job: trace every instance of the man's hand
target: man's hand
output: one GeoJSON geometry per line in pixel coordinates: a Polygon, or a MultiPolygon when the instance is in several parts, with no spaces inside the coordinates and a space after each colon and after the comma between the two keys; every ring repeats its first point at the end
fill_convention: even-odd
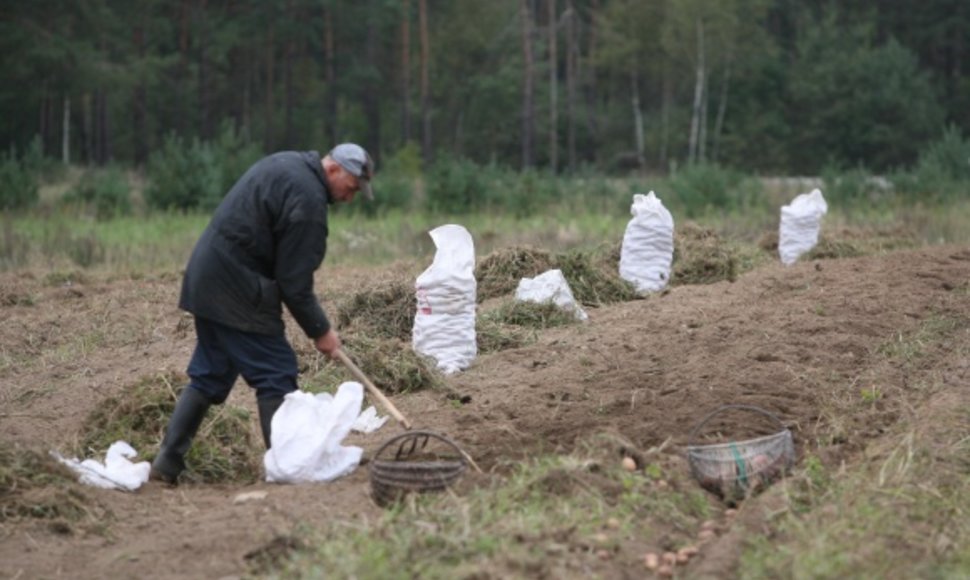
{"type": "Polygon", "coordinates": [[[315,348],[322,353],[329,357],[333,357],[334,353],[341,348],[342,344],[338,335],[332,328],[329,331],[315,340],[315,348]]]}

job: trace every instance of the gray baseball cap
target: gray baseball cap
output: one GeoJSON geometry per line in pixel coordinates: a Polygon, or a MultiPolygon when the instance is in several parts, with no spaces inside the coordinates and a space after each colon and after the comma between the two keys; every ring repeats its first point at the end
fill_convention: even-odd
{"type": "Polygon", "coordinates": [[[374,163],[368,153],[359,145],[352,143],[345,143],[335,146],[328,155],[343,168],[358,178],[360,186],[360,190],[370,202],[374,199],[370,181],[374,173],[374,163]]]}

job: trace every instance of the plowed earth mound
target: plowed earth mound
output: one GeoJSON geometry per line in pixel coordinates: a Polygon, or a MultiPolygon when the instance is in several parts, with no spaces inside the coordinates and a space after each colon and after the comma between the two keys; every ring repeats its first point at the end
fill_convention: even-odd
{"type": "MultiPolygon", "coordinates": [[[[541,452],[568,452],[593,433],[613,433],[641,449],[665,444],[665,454],[682,455],[693,428],[706,413],[728,403],[755,405],[773,414],[793,432],[799,457],[810,451],[828,462],[848,461],[895,422],[903,411],[928,401],[930,388],[966,389],[967,366],[947,359],[947,348],[923,346],[966,327],[970,318],[970,249],[940,246],[880,256],[765,266],[732,282],[678,287],[646,299],[588,310],[590,323],[541,331],[537,344],[480,357],[469,370],[445,381],[466,398],[460,406],[438,391],[394,396],[394,401],[416,426],[444,433],[459,441],[484,469],[500,474],[505,465],[541,452]]],[[[133,494],[84,488],[85,498],[105,509],[106,529],[59,527],[37,518],[0,520],[0,571],[7,577],[219,577],[245,574],[252,558],[280,548],[300,525],[312,526],[333,518],[378,517],[381,511],[370,499],[366,468],[329,485],[188,485],[173,489],[150,485],[133,494]],[[267,491],[263,501],[233,502],[238,493],[267,491]]],[[[178,277],[55,284],[26,275],[0,275],[0,442],[42,449],[70,450],[88,413],[147,374],[183,370],[194,344],[190,320],[175,308],[178,277]]],[[[706,430],[739,437],[765,430],[765,421],[742,412],[722,413],[706,430]]],[[[338,296],[369,277],[368,271],[324,269],[318,282],[322,296],[338,296]]],[[[378,432],[348,439],[371,453],[400,428],[390,422],[378,432]]],[[[251,392],[240,383],[229,402],[254,408],[251,392]]]]}

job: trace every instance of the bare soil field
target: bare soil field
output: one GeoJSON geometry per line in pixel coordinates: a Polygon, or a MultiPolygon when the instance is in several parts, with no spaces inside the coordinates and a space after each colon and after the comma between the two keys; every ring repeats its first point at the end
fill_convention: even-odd
{"type": "MultiPolygon", "coordinates": [[[[707,412],[731,402],[756,405],[778,416],[794,435],[799,460],[810,453],[829,466],[853,462],[904,417],[935,427],[933,408],[967,406],[970,402],[968,349],[970,313],[970,249],[960,246],[935,246],[874,256],[766,265],[727,283],[675,287],[646,299],[589,309],[589,323],[541,331],[536,344],[481,356],[469,370],[444,380],[466,399],[459,405],[438,391],[423,391],[391,397],[415,424],[456,438],[491,477],[501,477],[503,466],[542,453],[568,453],[592,434],[609,433],[641,450],[662,446],[667,463],[687,474],[684,452],[690,430],[707,412]],[[920,357],[909,357],[904,348],[921,348],[920,357]]],[[[347,477],[321,485],[147,485],[133,494],[76,486],[97,525],[57,525],[48,519],[23,517],[0,520],[0,575],[6,578],[229,578],[252,574],[250,555],[273,549],[274,543],[326,522],[379,519],[383,510],[371,500],[366,466],[347,477]],[[235,502],[239,493],[267,491],[264,500],[235,502]]],[[[109,397],[118,396],[144,376],[183,371],[195,342],[189,319],[177,309],[178,275],[131,280],[99,278],[60,280],[27,274],[4,274],[0,276],[0,444],[69,451],[81,436],[85,418],[109,397]]],[[[358,288],[389,272],[417,274],[415,268],[405,264],[379,271],[325,266],[318,274],[318,290],[325,301],[358,288]]],[[[689,564],[686,575],[730,577],[739,538],[729,532],[689,564]]],[[[594,577],[643,577],[642,548],[633,547],[594,568],[594,577]]],[[[390,421],[377,432],[347,439],[370,454],[401,428],[390,421]]],[[[255,409],[252,393],[240,382],[229,402],[255,409]]],[[[734,525],[757,527],[763,511],[749,510],[734,525]]],[[[722,420],[720,429],[744,431],[745,418],[722,420]]],[[[293,341],[304,341],[289,324],[293,341]]],[[[687,476],[676,485],[692,485],[687,476]]]]}

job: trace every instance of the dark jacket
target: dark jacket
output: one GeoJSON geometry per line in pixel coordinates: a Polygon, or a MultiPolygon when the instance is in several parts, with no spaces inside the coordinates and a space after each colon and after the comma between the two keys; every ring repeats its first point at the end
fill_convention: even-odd
{"type": "Polygon", "coordinates": [[[282,152],[271,155],[254,164],[230,190],[217,209],[211,221],[197,242],[187,266],[182,285],[179,307],[196,315],[242,331],[275,335],[283,334],[282,301],[310,339],[322,336],[330,329],[330,324],[313,291],[313,274],[325,258],[328,231],[327,212],[330,195],[318,152],[282,152]]]}

